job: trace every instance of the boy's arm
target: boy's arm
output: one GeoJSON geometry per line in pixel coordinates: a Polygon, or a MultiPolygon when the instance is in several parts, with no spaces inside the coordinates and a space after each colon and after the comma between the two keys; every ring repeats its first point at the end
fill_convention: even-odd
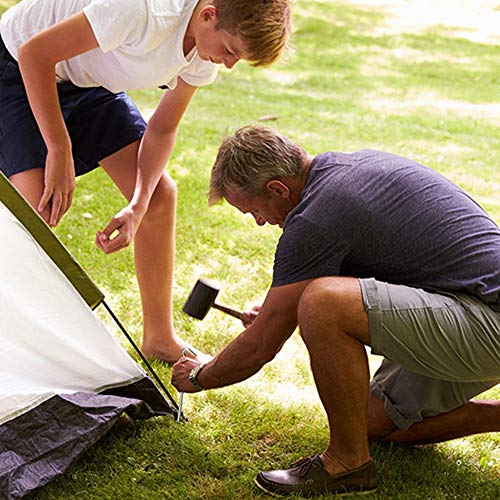
{"type": "Polygon", "coordinates": [[[103,231],[98,233],[96,241],[99,247],[107,254],[121,249],[129,245],[132,241],[143,217],[147,210],[150,200],[174,148],[178,126],[197,88],[186,83],[179,77],[177,87],[172,91],[167,91],[161,100],[155,112],[149,121],[147,128],[141,141],[138,156],[136,185],[134,193],[129,205],[116,214],[103,231]],[[111,239],[108,238],[116,230],[119,234],[111,239]]]}
{"type": "Polygon", "coordinates": [[[97,47],[98,44],[91,27],[84,14],[80,13],[39,33],[20,46],[18,52],[18,62],[30,105],[48,150],[45,168],[45,187],[38,208],[40,214],[48,204],[51,208],[48,224],[56,226],[71,204],[75,183],[71,143],[60,108],[57,91],[55,65],[60,61],[65,60],[97,47]]]}
{"type": "MultiPolygon", "coordinates": [[[[278,353],[284,343],[293,333],[297,325],[297,316],[298,306],[302,293],[311,280],[307,280],[296,283],[269,289],[266,299],[258,316],[248,328],[226,346],[214,359],[204,366],[197,379],[200,385],[205,389],[227,386],[245,380],[257,372],[278,353]]],[[[174,366],[172,377],[172,383],[180,392],[194,392],[198,390],[188,379],[189,373],[198,362],[191,358],[183,357],[174,366]]]]}

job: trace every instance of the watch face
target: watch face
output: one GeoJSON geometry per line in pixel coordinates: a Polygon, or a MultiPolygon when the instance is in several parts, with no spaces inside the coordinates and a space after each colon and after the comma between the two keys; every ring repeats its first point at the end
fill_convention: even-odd
{"type": "Polygon", "coordinates": [[[188,377],[189,381],[195,386],[198,388],[201,388],[201,386],[197,381],[197,376],[199,372],[203,366],[204,365],[200,364],[194,367],[191,371],[188,377]]]}

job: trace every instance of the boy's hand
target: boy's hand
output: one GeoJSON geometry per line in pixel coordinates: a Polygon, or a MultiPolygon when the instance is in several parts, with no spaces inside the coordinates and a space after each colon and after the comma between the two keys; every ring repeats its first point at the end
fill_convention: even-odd
{"type": "Polygon", "coordinates": [[[96,238],[95,242],[97,247],[107,254],[120,250],[130,245],[134,239],[138,228],[142,220],[143,215],[129,205],[117,213],[111,220],[104,230],[96,232],[96,238]],[[118,234],[112,234],[116,232],[118,234]]]}
{"type": "Polygon", "coordinates": [[[261,309],[261,306],[254,306],[250,311],[244,312],[242,313],[242,317],[241,319],[244,326],[246,328],[252,324],[253,322],[257,317],[261,309]]]}
{"type": "Polygon", "coordinates": [[[75,175],[74,164],[70,147],[63,150],[56,151],[48,149],[45,168],[44,190],[37,209],[40,214],[46,209],[50,210],[47,223],[52,227],[56,227],[72,203],[75,186],[75,175]]]}

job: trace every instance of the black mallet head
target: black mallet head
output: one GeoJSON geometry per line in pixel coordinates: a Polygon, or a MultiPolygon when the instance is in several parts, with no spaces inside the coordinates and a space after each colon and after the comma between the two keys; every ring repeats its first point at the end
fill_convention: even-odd
{"type": "Polygon", "coordinates": [[[204,318],[212,306],[213,307],[241,320],[242,318],[242,313],[224,306],[216,304],[215,300],[219,292],[219,288],[204,279],[198,279],[187,299],[183,307],[183,311],[190,316],[200,320],[204,319],[204,318]]]}

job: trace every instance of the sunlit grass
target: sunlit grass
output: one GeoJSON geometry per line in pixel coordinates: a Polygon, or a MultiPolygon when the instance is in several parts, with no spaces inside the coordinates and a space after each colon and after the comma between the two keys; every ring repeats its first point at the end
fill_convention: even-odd
{"type": "MultiPolygon", "coordinates": [[[[213,309],[202,323],[188,318],[180,310],[196,279],[201,276],[220,282],[220,302],[242,310],[262,301],[270,282],[275,245],[280,235],[278,228],[256,228],[253,222],[224,204],[207,209],[206,196],[210,169],[222,136],[247,123],[255,123],[264,116],[275,115],[276,119],[268,123],[302,144],[312,154],[329,150],[381,149],[416,159],[444,174],[469,191],[500,223],[500,135],[498,131],[499,48],[486,41],[477,42],[455,35],[460,30],[432,24],[413,30],[394,28],[394,16],[371,0],[361,2],[301,0],[295,3],[295,52],[286,61],[261,72],[240,63],[232,72],[222,71],[216,84],[200,90],[183,121],[175,151],[167,169],[178,183],[179,196],[174,300],[176,329],[189,341],[206,352],[215,353],[242,330],[238,322],[213,309]]],[[[254,377],[237,386],[186,397],[185,410],[191,421],[186,425],[176,425],[171,418],[134,423],[125,419],[97,446],[58,480],[36,495],[48,499],[182,498],[203,499],[265,498],[252,487],[253,476],[262,468],[283,466],[307,454],[316,453],[324,447],[328,436],[327,423],[310,373],[308,354],[296,333],[275,360],[254,377]]],[[[500,435],[491,433],[427,447],[372,446],[372,452],[383,477],[379,492],[371,498],[411,499],[468,498],[495,499],[499,497],[500,435]]],[[[106,294],[110,304],[136,340],[140,342],[141,328],[139,292],[134,277],[131,249],[107,257],[94,246],[94,236],[123,205],[123,198],[101,170],[78,179],[74,205],[56,232],[106,294]]],[[[150,115],[162,94],[160,90],[132,93],[145,115],[150,115]]],[[[169,379],[169,368],[154,363],[164,380],[169,379]]],[[[498,386],[484,396],[500,398],[498,386]]],[[[113,324],[104,316],[107,326],[121,338],[113,324]]],[[[10,0],[0,0],[0,9],[14,3],[10,0]]],[[[372,372],[378,359],[371,358],[372,372]]]]}

